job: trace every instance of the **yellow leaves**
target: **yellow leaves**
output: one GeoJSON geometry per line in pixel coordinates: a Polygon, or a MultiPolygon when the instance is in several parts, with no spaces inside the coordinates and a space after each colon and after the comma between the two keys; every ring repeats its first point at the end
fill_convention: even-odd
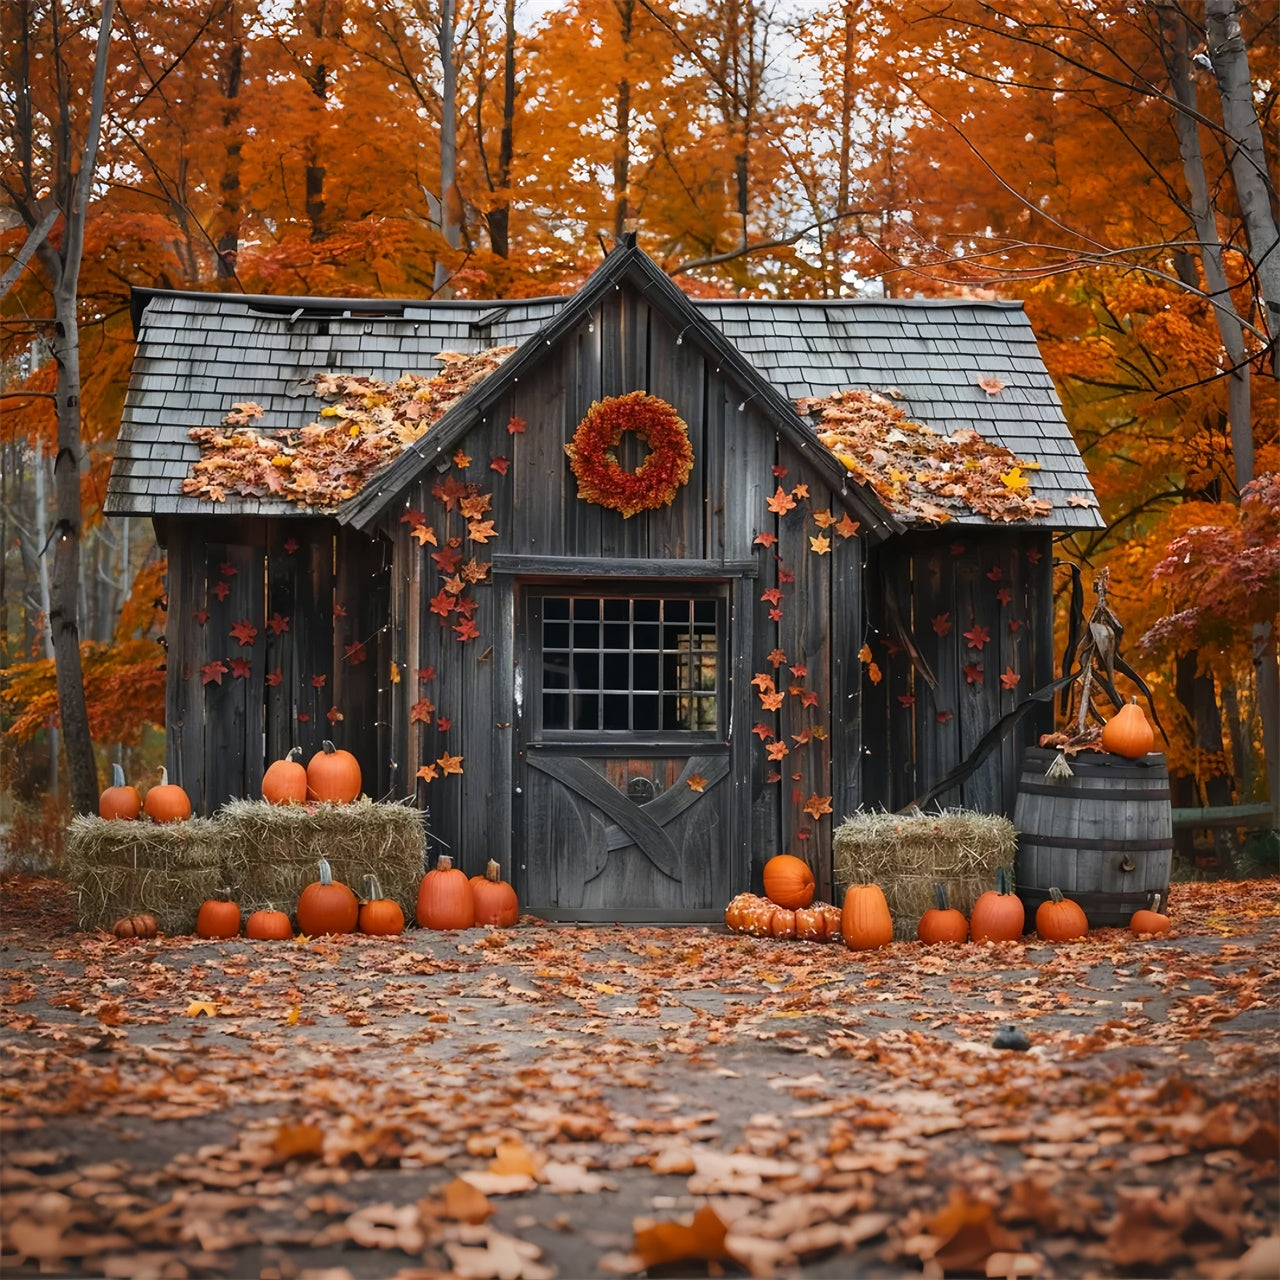
{"type": "Polygon", "coordinates": [[[824,555],[829,553],[831,548],[831,543],[830,538],[825,535],[811,536],[809,540],[811,550],[819,555],[824,555]]]}
{"type": "Polygon", "coordinates": [[[701,793],[705,791],[708,779],[699,773],[692,773],[687,780],[687,784],[690,790],[696,792],[701,793]]]}
{"type": "Polygon", "coordinates": [[[1007,488],[1016,492],[1022,490],[1030,490],[1030,485],[1019,466],[1015,466],[1000,476],[1001,481],[1007,488]]]}
{"type": "Polygon", "coordinates": [[[323,1155],[325,1138],[323,1132],[318,1125],[306,1122],[298,1123],[285,1122],[280,1125],[272,1141],[272,1153],[274,1162],[283,1163],[294,1158],[316,1158],[323,1155]]]}
{"type": "Polygon", "coordinates": [[[202,1014],[208,1017],[215,1017],[219,1011],[217,1006],[213,1001],[192,1000],[186,1011],[186,1017],[197,1017],[202,1014]]]}

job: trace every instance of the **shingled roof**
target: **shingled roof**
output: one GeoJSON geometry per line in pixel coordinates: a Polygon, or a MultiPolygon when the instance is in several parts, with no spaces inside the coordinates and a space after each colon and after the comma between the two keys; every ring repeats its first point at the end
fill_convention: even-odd
{"type": "MultiPolygon", "coordinates": [[[[233,495],[217,505],[181,493],[181,485],[200,452],[188,429],[220,424],[234,402],[254,401],[265,410],[258,424],[265,430],[301,427],[314,419],[322,404],[304,380],[320,371],[346,372],[387,380],[435,369],[434,357],[443,350],[466,352],[553,335],[569,298],[442,302],[305,298],[135,290],[134,321],[139,341],[106,498],[107,514],[306,515],[294,504],[233,495]]],[[[1021,304],[968,300],[852,300],[828,301],[689,300],[680,295],[680,306],[696,308],[697,318],[770,387],[778,416],[790,414],[785,401],[855,388],[891,393],[911,418],[944,435],[965,426],[1041,467],[1033,478],[1035,495],[1054,504],[1046,526],[1062,529],[1099,526],[1097,509],[1068,504],[1070,494],[1091,495],[1089,481],[1021,304]],[[977,385],[978,378],[997,378],[1006,385],[991,397],[977,385]]],[[[659,275],[642,253],[632,248],[629,266],[659,275]]],[[[483,382],[447,415],[453,422],[484,389],[483,382]]],[[[357,498],[357,523],[366,523],[368,501],[357,498]]],[[[987,524],[983,517],[961,515],[961,524],[987,524]]],[[[614,271],[629,263],[610,255],[614,271]]],[[[795,418],[795,429],[811,431],[811,425],[795,418]]]]}

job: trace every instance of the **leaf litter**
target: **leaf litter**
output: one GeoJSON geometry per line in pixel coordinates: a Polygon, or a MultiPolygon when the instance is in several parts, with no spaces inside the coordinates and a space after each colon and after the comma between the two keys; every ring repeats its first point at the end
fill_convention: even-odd
{"type": "Polygon", "coordinates": [[[1056,949],[1036,942],[929,948],[901,941],[873,954],[701,929],[543,927],[281,945],[166,937],[137,943],[72,931],[69,915],[50,914],[60,886],[11,875],[3,884],[6,919],[0,985],[3,1266],[6,1275],[239,1276],[253,1258],[254,1274],[526,1277],[645,1273],[785,1275],[908,1269],[928,1275],[1246,1276],[1273,1257],[1277,1215],[1277,1001],[1280,997],[1280,893],[1275,882],[1175,887],[1176,935],[1153,943],[1110,929],[1056,949]],[[992,1034],[1014,1019],[1032,1042],[1026,1054],[993,1049],[992,1034]],[[218,1016],[188,1016],[195,992],[218,1016]]]}

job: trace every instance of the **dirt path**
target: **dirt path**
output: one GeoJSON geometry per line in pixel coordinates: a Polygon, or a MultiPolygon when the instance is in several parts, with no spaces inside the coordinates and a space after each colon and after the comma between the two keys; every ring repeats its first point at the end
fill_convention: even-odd
{"type": "Polygon", "coordinates": [[[1073,1276],[1277,1274],[1277,1079],[1280,1050],[1280,884],[1185,886],[1175,896],[1176,936],[1141,942],[1112,929],[1075,944],[927,947],[908,942],[859,956],[840,946],[757,941],[720,930],[547,927],[269,944],[168,939],[136,944],[70,932],[61,886],[10,877],[0,950],[4,1275],[311,1277],[582,1277],[632,1273],[869,1276],[932,1273],[1073,1276]],[[1009,1025],[1031,1042],[1024,1052],[991,1045],[1009,1025]]]}

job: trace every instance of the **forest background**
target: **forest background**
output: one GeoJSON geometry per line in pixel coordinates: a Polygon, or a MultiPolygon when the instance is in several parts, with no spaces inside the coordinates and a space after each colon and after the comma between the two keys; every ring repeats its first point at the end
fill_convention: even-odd
{"type": "Polygon", "coordinates": [[[0,766],[12,841],[54,852],[69,809],[93,807],[105,762],[122,759],[133,780],[162,761],[164,560],[146,523],[102,518],[102,503],[133,350],[129,286],[304,295],[514,297],[573,291],[626,229],[681,286],[697,296],[975,296],[1023,300],[1094,482],[1106,528],[1062,540],[1057,555],[1090,573],[1109,567],[1112,604],[1126,626],[1125,655],[1150,685],[1166,730],[1175,806],[1220,805],[1277,798],[1276,588],[1280,567],[1280,454],[1273,336],[1280,312],[1275,146],[1280,43],[1276,0],[1136,0],[1084,5],[1067,0],[844,0],[840,2],[578,0],[554,8],[518,0],[4,0],[0,111],[0,269],[3,285],[0,519],[0,766]]]}

